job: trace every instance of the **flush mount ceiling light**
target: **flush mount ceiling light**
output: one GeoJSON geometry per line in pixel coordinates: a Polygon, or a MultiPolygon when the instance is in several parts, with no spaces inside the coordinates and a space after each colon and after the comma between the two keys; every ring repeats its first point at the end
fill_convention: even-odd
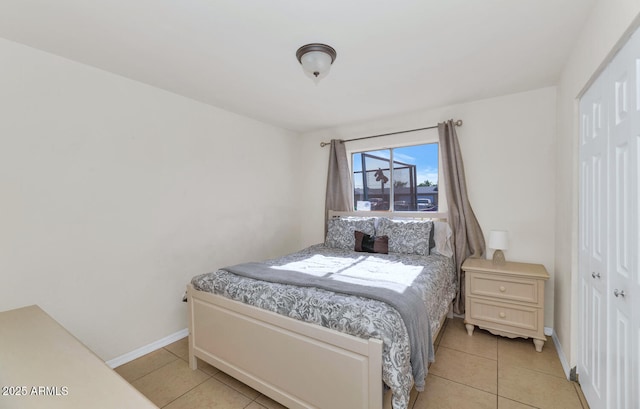
{"type": "Polygon", "coordinates": [[[302,46],[296,51],[296,56],[302,67],[306,75],[313,79],[317,83],[329,73],[332,64],[335,60],[337,55],[335,49],[327,45],[318,43],[313,43],[302,46]]]}

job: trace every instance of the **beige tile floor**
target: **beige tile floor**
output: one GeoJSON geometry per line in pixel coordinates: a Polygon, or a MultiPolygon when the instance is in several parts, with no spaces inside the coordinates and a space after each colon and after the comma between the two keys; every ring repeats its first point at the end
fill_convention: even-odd
{"type": "MultiPolygon", "coordinates": [[[[456,318],[447,321],[436,342],[436,362],[431,365],[424,393],[414,391],[410,405],[411,409],[529,409],[533,408],[556,409],[588,409],[578,385],[566,379],[555,348],[551,339],[546,343],[542,353],[536,353],[531,340],[501,338],[479,329],[470,338],[466,332],[462,319],[456,318]]],[[[175,409],[217,408],[222,409],[275,409],[284,407],[249,387],[223,373],[211,366],[201,362],[197,371],[190,371],[187,361],[187,338],[116,368],[116,371],[160,408],[175,409]]]]}

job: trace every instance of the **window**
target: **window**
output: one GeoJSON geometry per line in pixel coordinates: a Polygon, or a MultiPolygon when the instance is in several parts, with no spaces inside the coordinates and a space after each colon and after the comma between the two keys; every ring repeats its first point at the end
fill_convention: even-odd
{"type": "Polygon", "coordinates": [[[438,211],[438,143],[430,143],[421,145],[353,153],[352,160],[354,187],[354,206],[356,210],[428,211],[438,211]]]}

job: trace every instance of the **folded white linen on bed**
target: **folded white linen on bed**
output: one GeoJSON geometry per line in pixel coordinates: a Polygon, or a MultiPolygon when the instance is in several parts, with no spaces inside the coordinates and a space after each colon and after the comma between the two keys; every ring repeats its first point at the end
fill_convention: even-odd
{"type": "Polygon", "coordinates": [[[422,271],[424,267],[413,265],[407,265],[401,262],[391,261],[375,256],[361,256],[354,259],[341,257],[329,257],[319,254],[306,259],[278,266],[255,262],[241,264],[223,268],[234,274],[254,279],[276,283],[306,287],[313,287],[335,292],[369,298],[387,303],[398,311],[404,321],[410,340],[412,373],[417,391],[423,391],[428,364],[434,360],[433,340],[430,326],[420,291],[410,285],[422,271]]]}

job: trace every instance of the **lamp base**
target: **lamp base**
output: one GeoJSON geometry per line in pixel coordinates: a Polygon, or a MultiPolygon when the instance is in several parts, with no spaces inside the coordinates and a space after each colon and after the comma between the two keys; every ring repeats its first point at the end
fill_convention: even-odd
{"type": "Polygon", "coordinates": [[[493,254],[493,264],[496,265],[504,265],[506,261],[505,258],[503,251],[498,249],[499,250],[495,250],[493,254]]]}

